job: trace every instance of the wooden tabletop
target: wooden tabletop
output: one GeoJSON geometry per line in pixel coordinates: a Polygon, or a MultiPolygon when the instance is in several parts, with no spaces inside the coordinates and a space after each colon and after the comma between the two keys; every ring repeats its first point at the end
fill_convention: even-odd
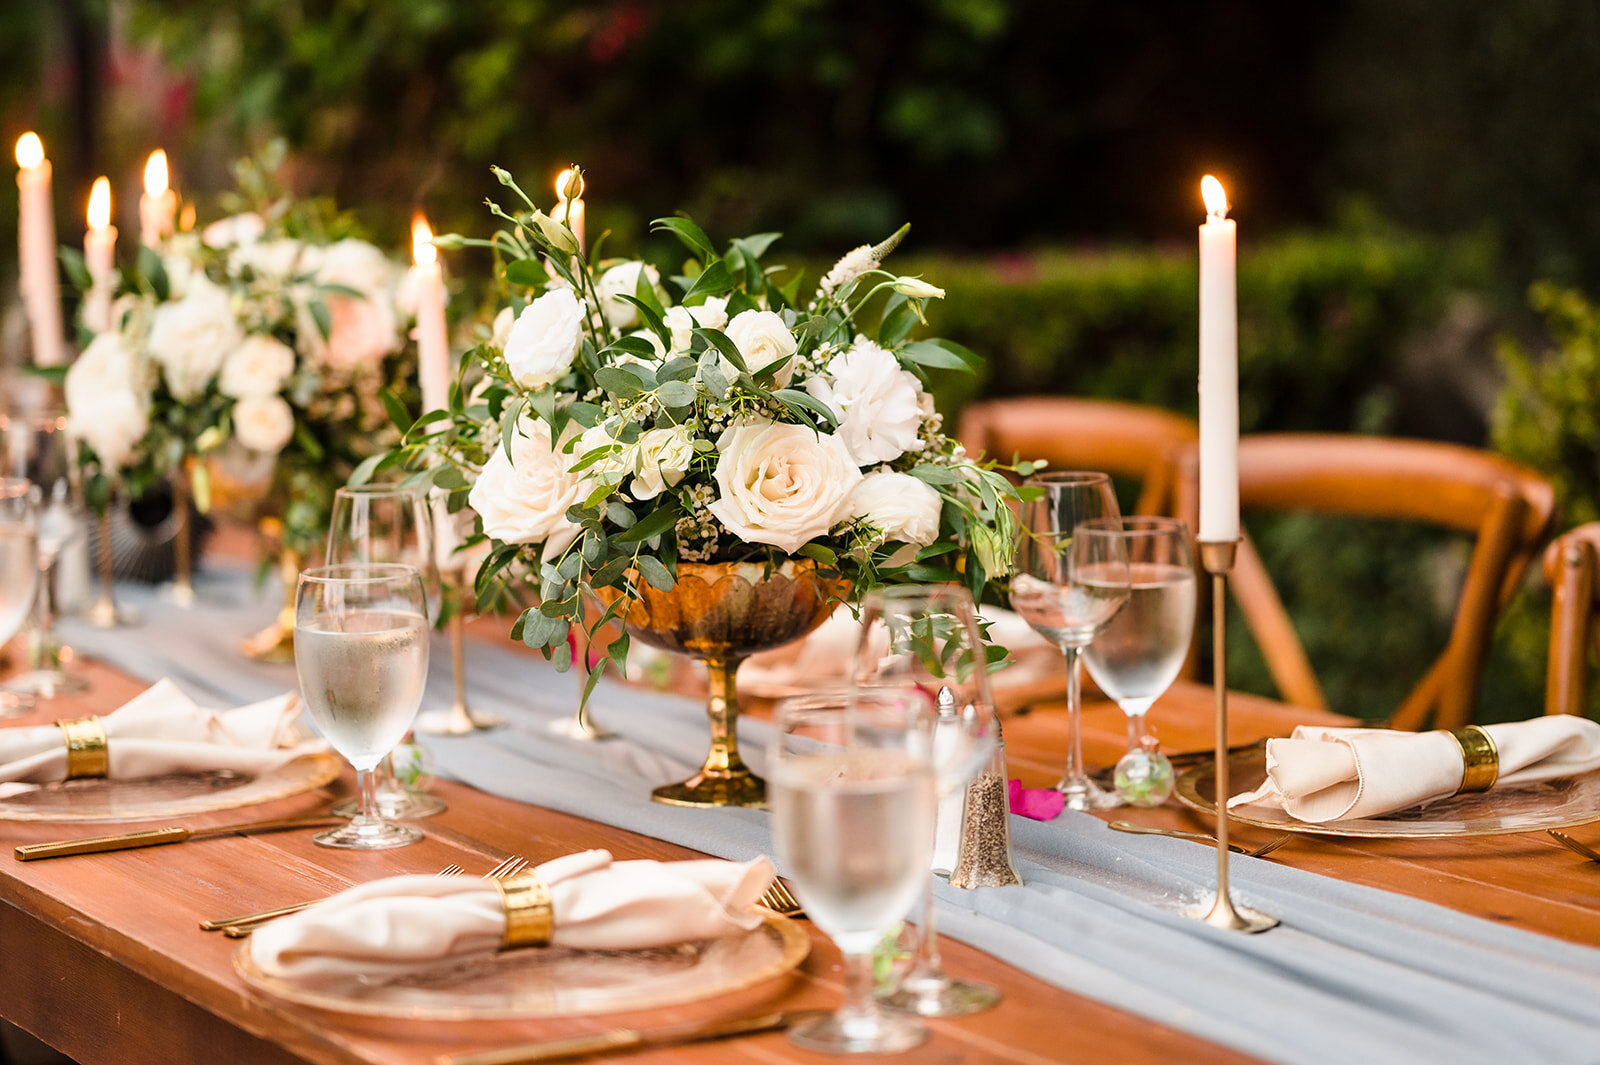
{"type": "MultiPolygon", "coordinates": [[[[603,846],[621,858],[681,859],[694,853],[657,840],[477,792],[462,785],[439,783],[450,810],[418,824],[428,838],[413,847],[369,853],[327,850],[311,844],[309,832],[217,839],[137,851],[27,863],[9,860],[14,844],[124,830],[90,825],[0,823],[0,988],[0,1014],[86,1065],[201,1061],[411,1065],[453,1052],[604,1030],[738,1015],[770,1008],[831,1007],[841,999],[842,973],[838,951],[806,921],[813,952],[795,974],[714,1002],[634,1014],[465,1024],[373,1021],[280,1004],[253,994],[232,971],[233,941],[197,929],[197,921],[320,896],[375,877],[461,865],[470,873],[486,871],[508,853],[538,862],[573,850],[603,846]]],[[[1517,926],[1600,946],[1600,911],[1592,905],[1600,867],[1567,852],[1541,834],[1465,841],[1337,841],[1298,839],[1273,857],[1294,866],[1417,896],[1517,926]]],[[[931,1022],[932,1038],[903,1060],[949,1063],[1083,1061],[1137,1063],[1248,1061],[1232,1051],[1047,985],[970,947],[950,941],[944,955],[951,972],[1000,985],[1006,995],[1000,1007],[975,1017],[931,1022]]],[[[1064,715],[1048,705],[1007,720],[1010,771],[1031,786],[1054,783],[1064,760],[1064,715]]],[[[629,1055],[636,1062],[794,1062],[826,1060],[791,1047],[779,1033],[629,1055]]],[[[1180,684],[1151,715],[1169,751],[1205,747],[1211,738],[1210,689],[1180,684]]],[[[83,664],[94,688],[85,696],[45,703],[21,724],[108,712],[143,685],[93,662],[83,664]]],[[[1276,734],[1318,715],[1242,695],[1233,700],[1233,742],[1276,734]]],[[[1102,703],[1084,713],[1090,766],[1115,760],[1125,745],[1122,714],[1102,703]]],[[[349,790],[347,783],[252,810],[191,817],[191,827],[315,811],[349,790]]],[[[1191,814],[1171,807],[1115,814],[1154,824],[1208,828],[1191,814]]]]}

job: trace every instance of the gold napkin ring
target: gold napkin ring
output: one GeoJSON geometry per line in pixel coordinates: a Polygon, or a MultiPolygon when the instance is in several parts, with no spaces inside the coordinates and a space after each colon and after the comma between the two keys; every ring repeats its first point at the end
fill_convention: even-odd
{"type": "Polygon", "coordinates": [[[545,946],[551,942],[554,924],[550,889],[535,873],[529,872],[493,881],[500,895],[506,918],[506,926],[501,950],[524,946],[545,946]]]}
{"type": "Polygon", "coordinates": [[[66,779],[106,777],[108,773],[109,759],[106,733],[99,717],[90,717],[82,719],[61,721],[56,723],[63,735],[67,757],[66,779]]]}
{"type": "Polygon", "coordinates": [[[1462,782],[1456,794],[1487,791],[1494,785],[1498,777],[1498,749],[1492,737],[1483,727],[1476,725],[1469,725],[1460,729],[1450,730],[1449,734],[1461,749],[1464,765],[1462,782]]]}

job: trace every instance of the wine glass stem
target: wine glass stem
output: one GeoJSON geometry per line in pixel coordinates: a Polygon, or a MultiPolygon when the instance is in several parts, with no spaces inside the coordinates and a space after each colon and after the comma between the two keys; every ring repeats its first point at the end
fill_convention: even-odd
{"type": "Polygon", "coordinates": [[[48,554],[41,552],[39,563],[40,581],[36,599],[35,623],[37,627],[30,645],[30,668],[36,670],[53,670],[59,668],[58,645],[54,634],[55,610],[53,578],[57,555],[54,551],[48,554]]]}
{"type": "Polygon", "coordinates": [[[1142,749],[1143,739],[1146,733],[1146,712],[1129,712],[1127,716],[1128,726],[1128,748],[1130,752],[1142,749]]]}
{"type": "Polygon", "coordinates": [[[1069,739],[1067,755],[1068,759],[1064,783],[1070,787],[1087,784],[1083,763],[1081,717],[1081,647],[1067,644],[1063,649],[1066,660],[1069,739]]]}
{"type": "Polygon", "coordinates": [[[874,1017],[879,1009],[874,994],[875,981],[873,972],[871,952],[845,955],[846,975],[845,998],[839,1013],[847,1021],[874,1017]]]}
{"type": "Polygon", "coordinates": [[[935,913],[936,901],[934,890],[938,877],[930,873],[930,880],[925,890],[922,924],[913,974],[920,978],[943,978],[941,957],[938,942],[935,913]]]}
{"type": "Polygon", "coordinates": [[[376,791],[376,772],[372,769],[357,770],[357,776],[359,795],[359,807],[354,823],[358,826],[376,825],[382,821],[378,805],[376,791]]]}

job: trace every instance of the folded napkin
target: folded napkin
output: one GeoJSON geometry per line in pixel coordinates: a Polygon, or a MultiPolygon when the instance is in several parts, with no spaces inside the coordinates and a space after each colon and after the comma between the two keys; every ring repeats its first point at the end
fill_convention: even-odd
{"type": "MultiPolygon", "coordinates": [[[[337,975],[394,974],[496,952],[501,945],[507,922],[495,883],[475,878],[410,875],[388,878],[353,888],[254,932],[249,950],[262,972],[291,980],[337,975]]],[[[720,860],[613,862],[610,852],[591,849],[546,862],[534,871],[550,889],[554,946],[594,950],[642,949],[727,936],[759,927],[764,917],[753,907],[774,879],[774,868],[765,857],[744,864],[720,860]]]]}
{"type": "MultiPolygon", "coordinates": [[[[1230,798],[1230,808],[1251,804],[1278,806],[1297,819],[1314,823],[1376,816],[1456,793],[1463,779],[1463,755],[1452,735],[1442,731],[1419,733],[1366,729],[1300,726],[1290,738],[1267,741],[1267,781],[1257,790],[1230,798]]],[[[1600,767],[1600,723],[1566,714],[1485,727],[1498,749],[1499,774],[1495,786],[1535,782],[1584,773],[1600,767]]]]}
{"type": "MultiPolygon", "coordinates": [[[[183,771],[233,770],[239,772],[263,772],[302,754],[325,747],[321,741],[303,742],[295,723],[298,701],[288,694],[229,711],[214,711],[199,707],[168,680],[163,680],[100,720],[107,737],[110,777],[130,779],[183,771]]],[[[0,729],[0,782],[44,783],[64,779],[68,763],[61,728],[50,725],[0,729]]]]}

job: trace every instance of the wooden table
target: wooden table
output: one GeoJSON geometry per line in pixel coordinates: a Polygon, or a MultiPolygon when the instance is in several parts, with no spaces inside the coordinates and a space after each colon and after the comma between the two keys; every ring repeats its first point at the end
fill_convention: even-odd
{"type": "MultiPolygon", "coordinates": [[[[309,832],[218,839],[138,851],[28,863],[11,861],[8,850],[19,843],[98,833],[100,826],[0,824],[0,1015],[87,1065],[198,1062],[424,1063],[446,1053],[627,1026],[736,1015],[761,1009],[833,1006],[843,991],[839,953],[809,923],[813,952],[797,973],[723,1000],[639,1014],[465,1024],[371,1021],[275,1003],[252,994],[231,970],[232,941],[197,930],[197,921],[325,894],[376,877],[459,865],[484,872],[508,853],[539,861],[578,849],[605,846],[621,858],[693,857],[685,848],[441,782],[448,812],[420,823],[428,838],[413,847],[370,853],[331,851],[312,845],[309,832]]],[[[1540,835],[1468,841],[1295,841],[1274,856],[1294,866],[1414,895],[1525,928],[1600,946],[1600,915],[1592,901],[1600,871],[1540,835]]],[[[998,984],[1006,996],[1000,1007],[975,1017],[933,1022],[931,1039],[904,1060],[947,1063],[1084,1061],[1157,1064],[1247,1061],[1240,1054],[1052,987],[965,945],[949,942],[944,953],[951,972],[998,984]]],[[[1062,714],[1045,707],[1007,721],[1011,771],[1032,786],[1053,783],[1064,759],[1062,714]]],[[[827,1060],[791,1047],[779,1033],[629,1056],[643,1062],[794,1062],[827,1060]]],[[[1152,714],[1168,750],[1204,747],[1210,736],[1210,689],[1181,684],[1152,714]]],[[[41,705],[33,722],[110,711],[143,685],[92,662],[88,696],[41,705]]],[[[1317,714],[1241,696],[1233,702],[1233,742],[1274,734],[1317,714]]],[[[1124,749],[1122,717],[1102,704],[1085,712],[1089,764],[1104,764],[1124,749]]],[[[313,811],[349,789],[348,784],[249,811],[251,819],[313,811]]],[[[1159,824],[1207,827],[1176,807],[1116,814],[1159,824]]],[[[238,811],[192,818],[195,826],[241,819],[238,811]]]]}

